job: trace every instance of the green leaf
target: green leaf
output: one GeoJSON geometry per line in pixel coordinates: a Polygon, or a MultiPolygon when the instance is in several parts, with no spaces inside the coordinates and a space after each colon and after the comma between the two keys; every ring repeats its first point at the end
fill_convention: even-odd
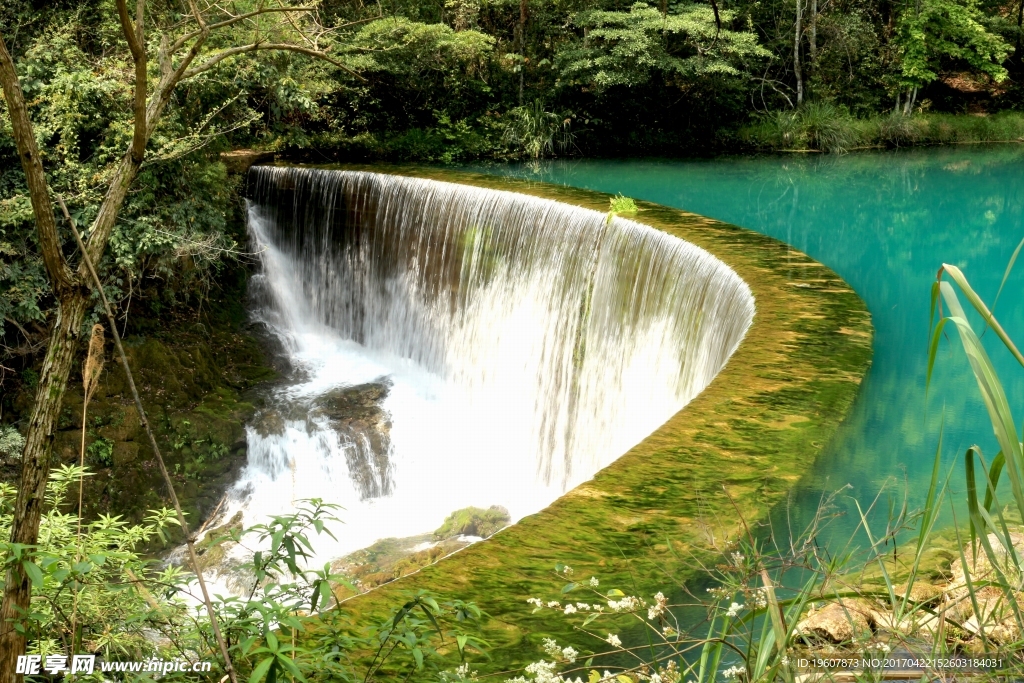
{"type": "Polygon", "coordinates": [[[607,593],[607,597],[612,598],[618,598],[625,597],[625,594],[621,590],[617,589],[612,589],[607,593]]]}
{"type": "Polygon", "coordinates": [[[35,588],[40,588],[43,586],[44,578],[42,570],[33,562],[26,560],[22,562],[22,566],[27,576],[35,588]]]}
{"type": "Polygon", "coordinates": [[[271,666],[275,662],[275,658],[272,656],[261,661],[255,668],[249,678],[249,683],[259,683],[267,673],[271,666]]]}

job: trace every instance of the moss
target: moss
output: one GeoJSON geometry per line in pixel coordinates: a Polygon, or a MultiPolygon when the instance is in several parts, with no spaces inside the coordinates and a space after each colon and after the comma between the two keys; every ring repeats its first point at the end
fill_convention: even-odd
{"type": "MultiPolygon", "coordinates": [[[[482,634],[491,643],[490,660],[473,665],[483,671],[507,671],[539,658],[538,639],[549,634],[584,651],[593,644],[561,620],[529,612],[527,597],[555,597],[562,583],[553,574],[557,562],[573,566],[578,577],[600,576],[602,586],[647,595],[698,575],[699,561],[713,553],[709,538],[720,544],[737,533],[743,520],[762,520],[816,458],[850,408],[870,363],[872,328],[865,305],[839,276],[805,255],[771,238],[686,212],[638,201],[639,221],[703,247],[732,267],[751,286],[758,308],[748,335],[717,378],[692,402],[617,461],[540,512],[436,564],[343,603],[328,619],[358,625],[380,621],[412,591],[426,589],[441,595],[475,601],[490,615],[482,634]]],[[[435,169],[376,166],[362,170],[385,171],[526,193],[606,212],[610,196],[577,189],[435,169]]]]}
{"type": "Polygon", "coordinates": [[[436,540],[442,540],[461,535],[482,537],[487,538],[510,523],[511,519],[507,510],[500,506],[492,506],[487,509],[469,507],[455,511],[444,520],[441,527],[436,530],[433,535],[436,540]]]}
{"type": "MultiPolygon", "coordinates": [[[[204,324],[173,324],[146,335],[136,334],[126,337],[124,346],[144,407],[188,518],[196,524],[212,510],[234,479],[246,456],[245,422],[256,412],[249,391],[259,383],[275,377],[258,340],[243,331],[233,317],[209,317],[204,324]]],[[[97,472],[86,480],[84,512],[88,518],[106,514],[122,515],[131,521],[138,521],[151,509],[172,505],[120,364],[110,357],[113,350],[108,347],[106,366],[88,409],[86,437],[86,464],[97,472]]],[[[83,399],[80,376],[75,373],[70,379],[53,444],[53,464],[79,462],[83,399]]],[[[32,394],[24,389],[15,402],[26,410],[31,407],[32,394]]],[[[9,480],[17,477],[17,467],[7,466],[0,474],[9,480]]]]}

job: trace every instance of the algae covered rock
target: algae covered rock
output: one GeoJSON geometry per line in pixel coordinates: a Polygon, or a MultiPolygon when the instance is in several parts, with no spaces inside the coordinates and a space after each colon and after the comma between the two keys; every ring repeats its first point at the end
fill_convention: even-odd
{"type": "Polygon", "coordinates": [[[446,518],[441,527],[434,532],[434,539],[441,540],[463,535],[468,536],[476,536],[487,538],[511,523],[511,519],[508,510],[501,506],[492,506],[487,509],[468,507],[454,512],[446,518]]]}

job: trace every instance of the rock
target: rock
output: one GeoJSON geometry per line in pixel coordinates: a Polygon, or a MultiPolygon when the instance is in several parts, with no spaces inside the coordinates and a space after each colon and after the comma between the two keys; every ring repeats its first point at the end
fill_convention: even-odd
{"type": "Polygon", "coordinates": [[[246,172],[252,165],[260,163],[267,163],[273,161],[276,153],[246,149],[238,149],[220,153],[220,159],[224,164],[229,173],[241,174],[246,172]]]}
{"type": "Polygon", "coordinates": [[[796,629],[798,634],[835,643],[851,641],[856,637],[872,631],[869,619],[873,619],[875,610],[861,600],[847,600],[842,602],[833,602],[818,610],[810,612],[807,617],[797,624],[796,629]]]}
{"type": "MultiPolygon", "coordinates": [[[[941,587],[926,582],[916,581],[910,588],[909,600],[908,601],[909,605],[917,604],[921,604],[925,605],[940,602],[943,596],[943,591],[941,587]]],[[[907,583],[894,586],[894,592],[898,601],[902,601],[903,597],[907,595],[907,583]]]]}
{"type": "Polygon", "coordinates": [[[382,406],[392,386],[387,378],[380,378],[376,382],[335,389],[317,398],[308,413],[309,419],[314,421],[325,418],[336,433],[345,452],[350,476],[363,500],[388,495],[392,489],[391,468],[390,415],[382,406]]]}
{"type": "Polygon", "coordinates": [[[277,410],[264,410],[254,418],[251,425],[261,437],[265,438],[271,435],[283,435],[285,430],[285,422],[283,417],[277,410]]]}
{"type": "MultiPolygon", "coordinates": [[[[999,576],[992,565],[987,553],[979,545],[977,554],[972,553],[968,547],[965,552],[972,582],[997,581],[999,576]]],[[[1010,560],[1004,539],[991,532],[987,537],[1000,569],[1012,584],[1018,584],[1022,578],[1010,560]]],[[[966,594],[967,587],[963,563],[957,560],[952,566],[952,579],[945,593],[966,594]]],[[[1016,531],[1009,533],[1012,547],[1017,559],[1017,566],[1024,565],[1024,533],[1016,531]]]]}
{"type": "Polygon", "coordinates": [[[441,540],[459,536],[478,536],[482,538],[487,538],[511,523],[511,519],[508,510],[500,506],[492,506],[486,510],[475,507],[468,507],[454,512],[446,518],[441,527],[434,532],[434,539],[441,540]]]}
{"type": "Polygon", "coordinates": [[[115,467],[123,466],[136,461],[139,453],[139,444],[132,442],[122,442],[114,442],[112,453],[112,460],[115,467]]]}

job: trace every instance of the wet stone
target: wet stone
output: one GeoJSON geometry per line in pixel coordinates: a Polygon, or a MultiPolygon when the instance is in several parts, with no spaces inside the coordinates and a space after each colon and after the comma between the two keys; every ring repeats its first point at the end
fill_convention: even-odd
{"type": "Polygon", "coordinates": [[[386,378],[379,378],[376,382],[335,389],[318,397],[309,413],[309,418],[313,420],[325,418],[336,433],[345,452],[350,476],[363,500],[390,495],[392,488],[391,467],[390,414],[382,407],[391,387],[391,382],[386,378]]]}

